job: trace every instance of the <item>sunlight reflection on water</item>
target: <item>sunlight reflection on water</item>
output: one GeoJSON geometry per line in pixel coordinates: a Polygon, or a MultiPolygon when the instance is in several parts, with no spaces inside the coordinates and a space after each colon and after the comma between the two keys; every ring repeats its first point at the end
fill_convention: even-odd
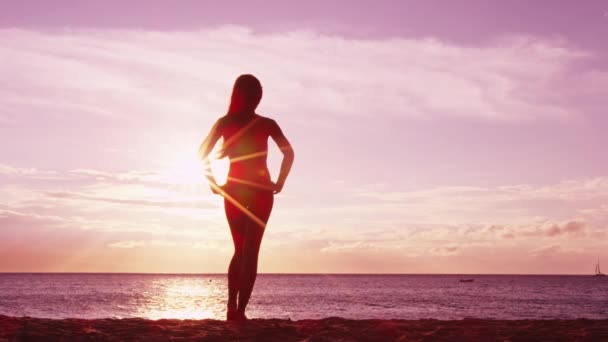
{"type": "Polygon", "coordinates": [[[146,305],[138,307],[136,316],[145,317],[153,319],[220,319],[225,315],[223,302],[225,294],[225,283],[217,280],[199,277],[182,277],[184,278],[159,279],[152,282],[149,286],[150,291],[145,293],[148,297],[146,301],[146,305]]]}

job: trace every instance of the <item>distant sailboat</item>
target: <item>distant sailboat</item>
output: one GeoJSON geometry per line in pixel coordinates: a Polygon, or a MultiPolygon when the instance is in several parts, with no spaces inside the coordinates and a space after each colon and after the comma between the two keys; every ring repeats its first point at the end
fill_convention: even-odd
{"type": "Polygon", "coordinates": [[[599,262],[599,258],[595,268],[595,276],[598,277],[605,277],[606,275],[601,272],[599,262]]]}
{"type": "Polygon", "coordinates": [[[468,282],[466,283],[470,282],[474,282],[474,279],[472,278],[468,278],[470,279],[461,279],[458,281],[463,283],[468,282]]]}

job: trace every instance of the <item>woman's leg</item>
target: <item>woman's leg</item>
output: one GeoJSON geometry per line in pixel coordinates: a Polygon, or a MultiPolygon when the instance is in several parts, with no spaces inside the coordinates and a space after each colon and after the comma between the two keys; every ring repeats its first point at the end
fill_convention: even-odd
{"type": "Polygon", "coordinates": [[[227,199],[225,199],[225,212],[229,224],[234,246],[234,253],[228,269],[228,311],[230,316],[230,311],[236,311],[237,307],[237,298],[239,289],[241,285],[241,277],[243,266],[244,226],[247,223],[246,218],[247,218],[237,206],[227,199]]]}
{"type": "Polygon", "coordinates": [[[248,208],[252,214],[256,216],[264,225],[264,226],[248,217],[244,235],[242,260],[243,268],[243,272],[240,277],[241,284],[238,294],[238,312],[244,315],[245,309],[249,301],[257,275],[258,256],[265,227],[273,207],[273,196],[272,192],[264,191],[260,191],[255,193],[248,208]]]}

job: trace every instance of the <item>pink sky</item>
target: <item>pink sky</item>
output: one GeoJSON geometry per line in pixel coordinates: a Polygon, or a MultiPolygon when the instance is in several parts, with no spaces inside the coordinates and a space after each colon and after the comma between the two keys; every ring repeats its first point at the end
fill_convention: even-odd
{"type": "MultiPolygon", "coordinates": [[[[602,1],[562,4],[546,1],[468,1],[445,5],[430,1],[292,2],[251,2],[248,8],[233,2],[182,1],[177,8],[169,2],[3,1],[0,21],[0,271],[175,272],[225,272],[232,248],[220,198],[209,193],[195,152],[215,119],[225,113],[233,81],[242,72],[258,75],[266,91],[258,112],[276,119],[296,149],[296,163],[283,193],[277,197],[261,252],[260,272],[435,273],[591,273],[598,257],[608,266],[608,161],[604,146],[608,146],[608,97],[608,4],[602,1]]],[[[278,170],[279,154],[274,148],[269,159],[275,176],[278,170]]],[[[226,165],[221,162],[214,165],[219,175],[226,165]]]]}

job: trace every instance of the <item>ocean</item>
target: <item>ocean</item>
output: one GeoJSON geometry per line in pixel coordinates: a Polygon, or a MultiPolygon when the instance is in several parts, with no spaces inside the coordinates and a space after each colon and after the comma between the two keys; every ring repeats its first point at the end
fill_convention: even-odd
{"type": "MultiPolygon", "coordinates": [[[[608,319],[608,277],[544,275],[411,275],[259,274],[247,313],[250,318],[315,319],[334,316],[357,319],[377,318],[388,319],[457,319],[468,318],[513,319],[570,319],[575,318],[608,319]],[[473,278],[474,282],[459,282],[463,278],[473,278]]],[[[158,274],[0,273],[0,315],[52,318],[116,318],[139,317],[153,319],[169,318],[192,319],[224,319],[227,281],[225,274],[158,274]]]]}

